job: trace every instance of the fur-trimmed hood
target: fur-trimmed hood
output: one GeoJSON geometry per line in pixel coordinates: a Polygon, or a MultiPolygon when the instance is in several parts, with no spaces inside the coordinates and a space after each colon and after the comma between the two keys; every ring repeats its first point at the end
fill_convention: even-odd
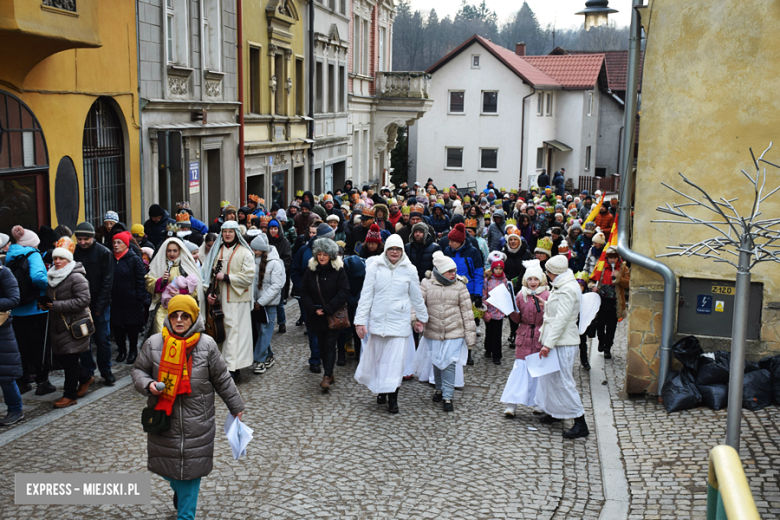
{"type": "MultiPolygon", "coordinates": [[[[337,271],[343,269],[344,265],[343,261],[341,257],[338,257],[330,262],[331,266],[337,271]]],[[[308,262],[308,268],[313,272],[317,270],[318,263],[315,257],[311,257],[308,262]]]]}

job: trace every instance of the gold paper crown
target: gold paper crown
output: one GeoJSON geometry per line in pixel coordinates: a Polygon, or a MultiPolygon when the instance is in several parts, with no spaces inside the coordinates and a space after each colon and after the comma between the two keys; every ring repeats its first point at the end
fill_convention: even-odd
{"type": "Polygon", "coordinates": [[[230,203],[230,202],[226,200],[222,200],[220,203],[220,208],[223,209],[231,204],[230,203]]]}
{"type": "Polygon", "coordinates": [[[176,221],[177,223],[184,222],[189,222],[190,220],[190,215],[186,212],[181,212],[176,214],[176,221]]]}
{"type": "Polygon", "coordinates": [[[178,225],[173,223],[169,223],[166,227],[166,230],[169,232],[176,233],[181,230],[180,229],[178,225]]]}
{"type": "Polygon", "coordinates": [[[558,249],[558,253],[561,254],[567,253],[570,250],[566,241],[562,241],[560,245],[559,243],[558,249]]]}
{"type": "Polygon", "coordinates": [[[475,229],[478,228],[478,220],[476,219],[466,219],[465,222],[465,227],[467,228],[471,228],[475,229]]]}
{"type": "Polygon", "coordinates": [[[444,200],[440,198],[441,199],[437,199],[436,202],[438,204],[442,204],[442,205],[444,204],[444,200]]]}
{"type": "Polygon", "coordinates": [[[187,201],[180,201],[182,202],[177,202],[176,205],[178,209],[189,209],[189,202],[187,201]]]}
{"type": "Polygon", "coordinates": [[[501,187],[500,192],[505,193],[507,191],[506,188],[502,188],[501,187]]]}
{"type": "Polygon", "coordinates": [[[260,217],[261,224],[262,223],[268,223],[274,218],[270,215],[264,215],[260,217]]]}
{"type": "Polygon", "coordinates": [[[467,194],[463,199],[465,203],[469,203],[471,200],[471,199],[467,194]]]}
{"type": "Polygon", "coordinates": [[[388,198],[387,201],[387,203],[388,205],[397,204],[397,203],[396,199],[392,198],[388,198]]]}
{"type": "Polygon", "coordinates": [[[551,250],[553,246],[553,242],[551,238],[547,237],[542,237],[544,238],[539,239],[537,243],[537,248],[543,249],[544,250],[551,251],[551,250]]]}
{"type": "Polygon", "coordinates": [[[511,225],[516,226],[517,222],[516,219],[507,219],[506,222],[507,227],[509,225],[511,225]]]}
{"type": "Polygon", "coordinates": [[[333,196],[329,194],[325,194],[321,196],[321,200],[324,202],[333,200],[333,196]]]}
{"type": "Polygon", "coordinates": [[[347,194],[343,194],[341,197],[342,200],[346,202],[347,201],[349,201],[349,195],[347,194]]]}
{"type": "Polygon", "coordinates": [[[502,200],[497,199],[494,201],[494,205],[497,206],[502,206],[502,200]]]}
{"type": "Polygon", "coordinates": [[[510,190],[510,193],[513,194],[517,194],[518,192],[518,190],[513,188],[513,189],[510,190]]]}
{"type": "Polygon", "coordinates": [[[261,199],[260,200],[259,196],[252,194],[251,193],[248,197],[248,199],[256,203],[259,203],[261,199]]]}
{"type": "Polygon", "coordinates": [[[408,206],[403,206],[401,210],[402,214],[410,214],[411,210],[412,209],[408,206]]]}
{"type": "Polygon", "coordinates": [[[304,191],[303,190],[299,190],[297,191],[296,192],[296,197],[303,197],[304,193],[304,191]]]}

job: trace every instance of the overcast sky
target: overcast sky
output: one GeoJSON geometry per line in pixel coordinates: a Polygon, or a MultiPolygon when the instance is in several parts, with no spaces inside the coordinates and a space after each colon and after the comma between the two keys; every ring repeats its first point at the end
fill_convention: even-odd
{"type": "MultiPolygon", "coordinates": [[[[535,12],[540,23],[543,27],[554,23],[557,28],[568,28],[573,25],[581,25],[585,22],[583,16],[573,14],[585,8],[585,0],[526,0],[530,7],[535,12]]],[[[440,19],[448,15],[454,17],[461,4],[461,0],[411,0],[412,9],[427,12],[435,8],[440,19]]],[[[496,12],[501,22],[518,11],[522,5],[522,0],[486,0],[487,7],[496,12]]],[[[609,8],[616,9],[620,12],[609,16],[610,20],[614,20],[620,25],[630,25],[630,0],[610,0],[609,8]]],[[[468,0],[472,4],[479,4],[482,0],[468,0]]]]}

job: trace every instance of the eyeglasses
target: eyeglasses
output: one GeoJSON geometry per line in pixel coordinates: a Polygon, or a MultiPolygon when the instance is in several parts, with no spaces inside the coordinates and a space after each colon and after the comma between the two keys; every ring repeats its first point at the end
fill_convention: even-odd
{"type": "Polygon", "coordinates": [[[388,252],[401,253],[402,251],[402,249],[397,247],[392,247],[388,249],[388,252]]]}
{"type": "Polygon", "coordinates": [[[191,320],[191,316],[187,313],[182,311],[177,311],[175,312],[174,312],[169,315],[169,319],[173,322],[174,321],[182,321],[191,320]]]}

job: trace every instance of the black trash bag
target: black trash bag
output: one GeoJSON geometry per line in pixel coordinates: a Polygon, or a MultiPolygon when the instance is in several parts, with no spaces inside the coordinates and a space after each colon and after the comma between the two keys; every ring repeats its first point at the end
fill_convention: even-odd
{"type": "Polygon", "coordinates": [[[715,358],[713,359],[707,356],[703,356],[699,358],[698,372],[696,378],[696,385],[729,384],[730,360],[730,356],[728,352],[714,352],[715,358]]]}
{"type": "Polygon", "coordinates": [[[772,403],[773,395],[772,375],[768,370],[760,369],[746,374],[745,373],[744,380],[742,408],[754,411],[760,410],[772,403]]]}
{"type": "Polygon", "coordinates": [[[776,356],[772,357],[768,357],[763,359],[759,362],[759,366],[761,369],[765,369],[769,371],[772,377],[772,383],[774,400],[778,403],[780,403],[780,356],[776,356]]]}
{"type": "Polygon", "coordinates": [[[670,372],[668,377],[662,388],[662,398],[666,409],[668,413],[690,409],[699,406],[702,401],[702,396],[697,388],[695,384],[695,377],[691,371],[685,369],[679,372],[675,371],[670,372]]]}
{"type": "Polygon", "coordinates": [[[724,384],[707,384],[701,385],[697,383],[696,387],[699,391],[702,397],[702,401],[705,406],[713,410],[719,410],[727,408],[728,400],[728,385],[724,384]]]}
{"type": "Polygon", "coordinates": [[[698,339],[694,336],[687,336],[674,343],[672,347],[672,351],[675,358],[679,361],[686,367],[692,371],[694,376],[698,368],[698,364],[699,358],[703,352],[698,339]]]}

